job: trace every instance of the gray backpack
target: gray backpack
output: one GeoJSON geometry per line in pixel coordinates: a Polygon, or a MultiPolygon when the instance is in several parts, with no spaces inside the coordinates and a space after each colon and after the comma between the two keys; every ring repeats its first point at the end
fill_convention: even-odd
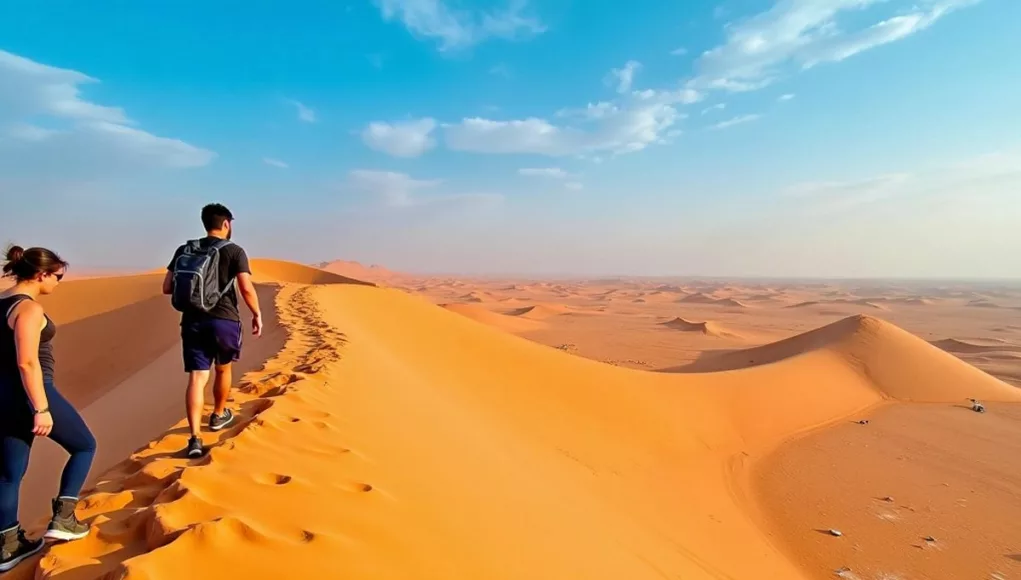
{"type": "Polygon", "coordinates": [[[191,311],[209,312],[216,306],[224,294],[234,283],[234,279],[230,280],[225,288],[220,288],[218,282],[222,248],[233,243],[227,240],[218,240],[207,247],[202,247],[200,240],[189,240],[183,247],[182,251],[173,264],[171,303],[175,309],[182,312],[191,311]]]}

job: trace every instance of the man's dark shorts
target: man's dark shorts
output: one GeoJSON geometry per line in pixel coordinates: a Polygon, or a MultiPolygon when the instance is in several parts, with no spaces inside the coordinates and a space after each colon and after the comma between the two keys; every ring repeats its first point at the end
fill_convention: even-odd
{"type": "Polygon", "coordinates": [[[213,364],[224,365],[239,360],[242,348],[242,324],[237,321],[215,318],[196,321],[190,321],[182,324],[181,331],[185,372],[200,370],[209,370],[213,364]]]}

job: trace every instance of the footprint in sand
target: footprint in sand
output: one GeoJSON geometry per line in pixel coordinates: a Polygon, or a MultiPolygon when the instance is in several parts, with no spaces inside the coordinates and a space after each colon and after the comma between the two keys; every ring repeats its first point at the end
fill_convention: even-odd
{"type": "Polygon", "coordinates": [[[290,483],[293,479],[291,476],[283,474],[267,473],[262,474],[257,474],[253,476],[254,481],[261,484],[270,485],[284,485],[290,483]]]}

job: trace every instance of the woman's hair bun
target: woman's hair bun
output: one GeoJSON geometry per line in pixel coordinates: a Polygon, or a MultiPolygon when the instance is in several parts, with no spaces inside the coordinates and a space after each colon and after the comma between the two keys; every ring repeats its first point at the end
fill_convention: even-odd
{"type": "Polygon", "coordinates": [[[7,252],[6,258],[8,262],[15,263],[20,261],[24,258],[25,250],[21,247],[16,245],[12,245],[7,252]]]}

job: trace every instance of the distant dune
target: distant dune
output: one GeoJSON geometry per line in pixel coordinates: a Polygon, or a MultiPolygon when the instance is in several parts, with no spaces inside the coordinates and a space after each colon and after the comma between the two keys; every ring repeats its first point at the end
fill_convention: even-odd
{"type": "MultiPolygon", "coordinates": [[[[970,397],[1009,400],[1021,399],[1021,391],[985,373],[964,361],[883,320],[858,314],[815,330],[763,346],[705,357],[690,366],[671,370],[689,372],[713,372],[761,366],[799,357],[811,352],[828,352],[861,370],[878,389],[890,396],[907,401],[958,401],[970,397]]],[[[819,380],[826,381],[821,374],[819,380]]]]}
{"type": "Polygon", "coordinates": [[[741,339],[742,336],[725,328],[721,324],[711,321],[697,322],[689,321],[680,317],[678,317],[666,322],[660,324],[666,327],[686,332],[693,332],[715,337],[741,339]]]}
{"type": "Polygon", "coordinates": [[[480,303],[493,301],[493,297],[487,293],[483,292],[474,291],[463,295],[459,296],[459,300],[472,303],[480,303]]]}
{"type": "Polygon", "coordinates": [[[576,310],[564,305],[543,303],[512,310],[506,314],[511,316],[527,318],[535,320],[540,320],[555,316],[577,312],[576,310]]]}
{"type": "Polygon", "coordinates": [[[987,340],[993,344],[983,344],[951,338],[935,341],[930,343],[950,353],[969,354],[1000,352],[1021,352],[1021,347],[1002,341],[987,340]]]}
{"type": "Polygon", "coordinates": [[[986,308],[1002,308],[1002,306],[989,300],[983,298],[970,301],[967,305],[971,307],[986,308]]]}
{"type": "Polygon", "coordinates": [[[868,299],[830,299],[828,300],[815,300],[807,301],[788,306],[788,308],[801,308],[825,305],[850,305],[863,306],[878,310],[888,310],[885,306],[868,299]]]}
{"type": "Polygon", "coordinates": [[[718,298],[702,293],[695,293],[682,298],[677,301],[681,303],[715,305],[719,306],[743,308],[747,308],[747,305],[740,301],[733,298],[718,298]]]}
{"type": "Polygon", "coordinates": [[[441,307],[481,323],[512,333],[521,333],[539,329],[544,326],[540,321],[521,316],[511,316],[490,311],[483,307],[476,304],[465,304],[453,303],[451,304],[440,304],[441,307]]]}
{"type": "Polygon", "coordinates": [[[253,277],[258,281],[270,282],[279,281],[307,284],[352,284],[375,285],[370,282],[353,278],[317,268],[280,260],[260,259],[253,263],[253,277]]]}
{"type": "Polygon", "coordinates": [[[382,266],[376,265],[365,266],[356,261],[334,260],[335,261],[324,262],[316,265],[317,268],[349,278],[367,281],[375,283],[381,282],[390,281],[398,277],[398,275],[382,266]]]}

